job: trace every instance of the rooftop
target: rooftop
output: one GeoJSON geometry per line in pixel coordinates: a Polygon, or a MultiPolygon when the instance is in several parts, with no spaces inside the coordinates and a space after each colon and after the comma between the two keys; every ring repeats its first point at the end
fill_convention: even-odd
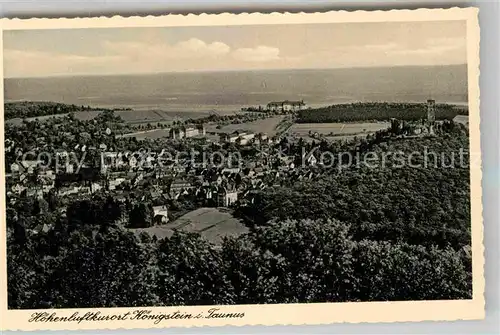
{"type": "Polygon", "coordinates": [[[272,102],[268,103],[268,105],[281,105],[285,104],[298,105],[305,105],[304,101],[303,100],[299,101],[295,101],[285,100],[284,101],[272,102]]]}

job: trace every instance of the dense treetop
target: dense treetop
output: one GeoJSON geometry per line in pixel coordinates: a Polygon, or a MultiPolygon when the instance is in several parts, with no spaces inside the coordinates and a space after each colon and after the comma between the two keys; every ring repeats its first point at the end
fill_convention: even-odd
{"type": "Polygon", "coordinates": [[[4,119],[21,118],[27,118],[43,116],[63,114],[85,111],[111,111],[111,109],[101,108],[96,108],[88,106],[61,103],[45,101],[20,101],[16,102],[8,102],[4,104],[4,119]]]}
{"type": "MultiPolygon", "coordinates": [[[[417,120],[426,118],[427,109],[427,105],[423,103],[400,103],[374,102],[372,103],[363,103],[341,104],[333,105],[326,107],[305,110],[299,111],[296,122],[301,123],[318,123],[341,122],[348,122],[374,120],[387,120],[391,118],[396,118],[402,120],[417,120]]],[[[457,115],[462,114],[468,114],[467,109],[447,104],[437,104],[435,113],[438,120],[446,119],[451,120],[457,115]]]]}

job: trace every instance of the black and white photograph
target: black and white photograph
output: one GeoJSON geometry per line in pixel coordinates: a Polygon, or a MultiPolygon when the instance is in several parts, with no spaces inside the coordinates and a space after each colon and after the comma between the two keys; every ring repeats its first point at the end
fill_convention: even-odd
{"type": "Polygon", "coordinates": [[[233,320],[244,318],[246,305],[261,305],[474,300],[473,260],[481,246],[481,236],[473,237],[474,225],[481,231],[481,202],[470,193],[482,191],[471,171],[480,171],[480,153],[470,148],[479,144],[478,105],[469,80],[476,70],[475,50],[470,50],[471,22],[462,16],[423,20],[421,14],[416,20],[309,22],[286,24],[235,23],[207,25],[138,25],[10,28],[3,30],[3,159],[4,165],[3,222],[6,235],[6,303],[9,311],[30,310],[29,318],[39,328],[52,321],[73,321],[73,328],[87,321],[130,320],[154,320],[154,325],[165,326],[168,319],[200,318],[233,320]],[[196,316],[178,309],[167,315],[147,308],[204,306],[196,316]],[[59,320],[51,311],[96,308],[101,312],[73,314],[59,320]],[[133,310],[110,319],[104,311],[122,306],[133,310]]]}

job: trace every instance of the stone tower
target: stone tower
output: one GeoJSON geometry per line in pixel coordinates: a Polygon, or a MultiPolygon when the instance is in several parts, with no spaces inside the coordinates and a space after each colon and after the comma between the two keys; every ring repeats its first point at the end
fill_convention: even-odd
{"type": "Polygon", "coordinates": [[[427,121],[430,123],[434,123],[435,121],[435,100],[433,100],[429,99],[428,101],[427,99],[427,121]]]}

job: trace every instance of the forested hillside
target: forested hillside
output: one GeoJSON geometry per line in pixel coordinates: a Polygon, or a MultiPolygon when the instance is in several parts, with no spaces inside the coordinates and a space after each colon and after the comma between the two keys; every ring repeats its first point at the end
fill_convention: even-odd
{"type": "Polygon", "coordinates": [[[334,171],[315,180],[298,183],[291,187],[269,188],[259,193],[256,201],[251,205],[241,210],[242,217],[246,218],[251,225],[266,225],[270,220],[335,218],[350,225],[350,232],[354,238],[358,240],[366,238],[379,241],[405,242],[417,245],[426,245],[451,246],[457,249],[470,243],[470,211],[468,154],[462,154],[462,165],[460,159],[461,151],[468,153],[468,135],[456,133],[451,136],[436,138],[419,138],[380,143],[371,149],[370,155],[377,154],[381,158],[383,153],[400,153],[386,156],[385,163],[378,162],[376,167],[361,166],[344,169],[339,173],[334,171]],[[411,159],[411,163],[406,161],[402,159],[411,159]]]}
{"type": "Polygon", "coordinates": [[[93,111],[97,110],[101,111],[110,109],[94,108],[87,106],[79,106],[53,102],[35,101],[20,101],[18,102],[8,102],[4,104],[4,119],[21,118],[26,118],[62,114],[83,111],[93,111]]]}
{"type": "MultiPolygon", "coordinates": [[[[374,120],[379,120],[384,121],[392,118],[396,118],[402,120],[417,120],[425,118],[427,113],[426,104],[420,103],[374,103],[360,103],[332,105],[327,107],[298,111],[297,123],[316,123],[345,122],[374,120]]],[[[441,120],[447,119],[450,120],[459,114],[468,114],[467,109],[445,104],[436,104],[436,119],[441,120]]]]}

